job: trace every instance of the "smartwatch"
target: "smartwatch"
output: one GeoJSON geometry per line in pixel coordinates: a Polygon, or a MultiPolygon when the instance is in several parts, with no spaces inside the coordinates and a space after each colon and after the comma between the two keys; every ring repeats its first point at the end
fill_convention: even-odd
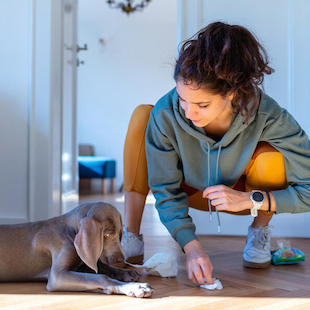
{"type": "Polygon", "coordinates": [[[253,190],[252,192],[251,190],[250,198],[253,204],[253,207],[249,210],[251,210],[251,214],[254,218],[255,217],[258,215],[258,210],[262,205],[265,199],[263,192],[255,190],[253,190]]]}

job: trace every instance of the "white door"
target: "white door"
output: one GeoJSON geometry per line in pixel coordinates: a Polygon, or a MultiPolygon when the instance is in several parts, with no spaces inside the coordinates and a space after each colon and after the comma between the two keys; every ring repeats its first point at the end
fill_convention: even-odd
{"type": "Polygon", "coordinates": [[[10,1],[0,1],[0,39],[2,46],[0,53],[1,64],[0,77],[0,143],[1,147],[0,166],[0,195],[1,199],[0,210],[0,223],[13,223],[40,220],[59,215],[78,203],[77,186],[76,106],[76,32],[77,0],[48,0],[44,1],[28,0],[12,0],[10,1]]]}
{"type": "Polygon", "coordinates": [[[35,71],[33,83],[35,92],[32,112],[34,116],[31,123],[30,156],[30,203],[32,207],[31,220],[57,216],[77,205],[78,201],[76,123],[76,74],[77,14],[77,0],[50,0],[48,1],[34,1],[35,17],[35,48],[34,55],[35,71]],[[46,127],[46,139],[42,140],[39,135],[42,126],[46,127]],[[47,211],[42,213],[42,209],[47,211]]]}
{"type": "MultiPolygon", "coordinates": [[[[259,1],[239,0],[219,0],[215,1],[209,0],[178,0],[178,43],[191,36],[200,29],[210,23],[216,21],[226,22],[230,24],[240,24],[254,32],[269,54],[271,66],[275,69],[275,73],[266,77],[264,84],[265,91],[292,114],[308,134],[310,137],[310,125],[309,121],[310,113],[310,11],[310,0],[263,0],[259,1]]],[[[310,236],[309,224],[310,218],[310,213],[306,214],[283,214],[273,217],[271,224],[275,226],[272,234],[284,236],[310,236]]],[[[245,234],[249,222],[249,217],[234,216],[221,213],[223,233],[232,234],[245,234]]],[[[207,215],[203,218],[200,213],[193,210],[192,214],[197,225],[198,233],[217,233],[216,226],[213,222],[206,226],[207,215]]]]}

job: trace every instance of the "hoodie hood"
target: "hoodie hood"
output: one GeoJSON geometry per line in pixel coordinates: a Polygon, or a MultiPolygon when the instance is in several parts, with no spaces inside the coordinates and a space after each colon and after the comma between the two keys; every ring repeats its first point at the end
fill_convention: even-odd
{"type": "MultiPolygon", "coordinates": [[[[184,131],[191,135],[202,142],[209,144],[211,148],[217,148],[221,145],[225,147],[227,145],[242,131],[248,127],[254,120],[256,115],[257,110],[253,112],[249,119],[248,123],[244,123],[245,117],[240,114],[234,112],[231,124],[229,130],[225,134],[220,141],[216,142],[211,138],[206,135],[203,129],[195,126],[190,120],[186,118],[184,111],[179,103],[178,96],[176,89],[174,89],[173,100],[173,109],[175,117],[177,121],[184,131]]],[[[250,110],[254,104],[254,99],[249,104],[250,110]]],[[[259,95],[261,96],[261,91],[259,95]]]]}

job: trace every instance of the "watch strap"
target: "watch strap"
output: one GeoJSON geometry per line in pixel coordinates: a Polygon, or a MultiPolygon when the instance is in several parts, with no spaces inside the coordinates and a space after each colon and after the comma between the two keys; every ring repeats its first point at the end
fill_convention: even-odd
{"type": "Polygon", "coordinates": [[[266,192],[265,190],[268,200],[268,211],[266,212],[270,213],[271,211],[271,204],[270,195],[267,189],[266,192]]]}

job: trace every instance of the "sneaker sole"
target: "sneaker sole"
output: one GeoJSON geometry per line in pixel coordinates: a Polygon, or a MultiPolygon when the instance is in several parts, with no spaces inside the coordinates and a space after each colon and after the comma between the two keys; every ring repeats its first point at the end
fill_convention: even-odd
{"type": "Polygon", "coordinates": [[[262,263],[256,263],[247,261],[243,259],[243,266],[248,267],[246,268],[251,268],[260,269],[267,268],[271,265],[271,261],[269,261],[262,263]]]}
{"type": "Polygon", "coordinates": [[[144,255],[140,255],[136,256],[128,257],[126,260],[126,262],[133,264],[136,264],[143,265],[144,257],[144,255]]]}

